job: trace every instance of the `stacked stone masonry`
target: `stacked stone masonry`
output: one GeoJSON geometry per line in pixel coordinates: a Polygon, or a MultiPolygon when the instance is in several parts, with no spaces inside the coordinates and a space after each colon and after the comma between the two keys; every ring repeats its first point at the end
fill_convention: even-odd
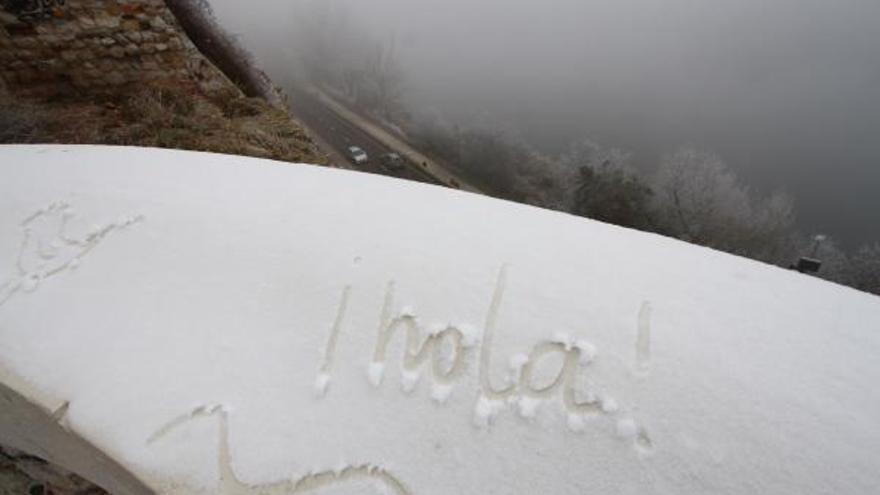
{"type": "Polygon", "coordinates": [[[0,92],[36,96],[53,96],[65,91],[80,93],[115,91],[125,85],[163,80],[174,81],[193,81],[210,90],[234,86],[192,44],[162,0],[67,0],[56,3],[40,17],[24,16],[10,8],[0,8],[0,92]]]}

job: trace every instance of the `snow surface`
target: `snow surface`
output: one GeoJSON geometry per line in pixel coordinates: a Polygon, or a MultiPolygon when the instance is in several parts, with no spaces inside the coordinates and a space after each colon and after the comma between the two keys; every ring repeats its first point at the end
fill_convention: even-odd
{"type": "Polygon", "coordinates": [[[0,146],[0,366],[24,378],[41,394],[70,402],[64,423],[126,466],[160,493],[408,493],[409,494],[729,493],[818,494],[874,494],[880,489],[880,298],[781,269],[649,234],[457,191],[322,167],[177,151],[73,146],[0,146]],[[381,329],[418,308],[418,319],[406,319],[420,338],[407,344],[407,325],[396,325],[383,360],[375,352],[381,329]],[[437,328],[457,353],[443,356],[437,328]]]}

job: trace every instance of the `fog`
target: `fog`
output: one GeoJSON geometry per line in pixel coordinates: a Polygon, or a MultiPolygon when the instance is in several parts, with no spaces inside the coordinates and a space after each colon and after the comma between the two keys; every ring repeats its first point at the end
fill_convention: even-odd
{"type": "Polygon", "coordinates": [[[759,191],[783,189],[795,195],[801,229],[830,234],[850,246],[880,239],[880,2],[873,0],[481,0],[346,0],[309,2],[290,0],[210,0],[221,22],[244,41],[276,80],[285,80],[301,68],[296,64],[303,47],[296,42],[301,31],[317,27],[306,17],[319,11],[348,21],[327,24],[340,38],[349,35],[350,26],[360,26],[378,39],[393,40],[406,77],[405,98],[414,111],[434,114],[455,123],[490,122],[516,133],[547,153],[563,152],[570,142],[587,137],[633,151],[636,164],[648,174],[664,154],[687,142],[715,151],[749,184],[759,191]]]}

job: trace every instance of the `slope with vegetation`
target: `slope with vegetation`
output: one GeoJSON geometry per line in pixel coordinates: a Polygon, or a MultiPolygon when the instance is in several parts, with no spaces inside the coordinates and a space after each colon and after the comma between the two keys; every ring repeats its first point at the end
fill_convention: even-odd
{"type": "Polygon", "coordinates": [[[283,98],[246,52],[216,21],[208,3],[202,0],[153,0],[111,1],[83,0],[76,2],[57,2],[35,14],[20,2],[4,2],[0,11],[0,94],[0,143],[78,143],[150,146],[239,154],[294,162],[322,163],[326,160],[299,125],[286,112],[283,98]]]}
{"type": "Polygon", "coordinates": [[[245,97],[232,91],[206,95],[195,85],[169,85],[135,86],[118,94],[52,101],[0,101],[0,143],[51,143],[147,146],[244,155],[300,163],[322,163],[324,158],[300,126],[295,124],[286,112],[269,104],[263,99],[245,97]]]}

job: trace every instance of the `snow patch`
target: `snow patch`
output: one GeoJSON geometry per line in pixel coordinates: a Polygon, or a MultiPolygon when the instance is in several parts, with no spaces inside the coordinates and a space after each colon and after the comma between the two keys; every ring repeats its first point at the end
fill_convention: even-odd
{"type": "Polygon", "coordinates": [[[417,316],[414,307],[410,306],[404,306],[400,311],[398,316],[401,318],[410,318],[415,319],[417,316]]]}
{"type": "Polygon", "coordinates": [[[568,334],[564,332],[555,332],[551,338],[551,342],[563,345],[566,351],[570,351],[574,344],[572,337],[568,334]]]}
{"type": "Polygon", "coordinates": [[[436,337],[444,331],[453,326],[447,323],[446,324],[442,323],[433,323],[428,326],[427,331],[428,335],[432,337],[436,337]]]}
{"type": "Polygon", "coordinates": [[[601,401],[601,408],[603,412],[608,413],[614,413],[619,410],[619,406],[618,402],[614,399],[609,397],[602,397],[601,401]]]}
{"type": "Polygon", "coordinates": [[[320,398],[325,396],[331,380],[330,374],[326,373],[320,373],[316,378],[314,385],[314,390],[315,396],[320,398]]]}
{"type": "Polygon", "coordinates": [[[504,401],[497,400],[493,400],[481,394],[478,399],[474,410],[473,421],[474,425],[480,428],[488,428],[499,411],[504,408],[504,401]]]}
{"type": "Polygon", "coordinates": [[[586,340],[582,339],[577,339],[574,344],[574,347],[580,351],[579,356],[579,364],[583,366],[590,364],[595,358],[597,354],[597,349],[593,344],[586,340]]]}
{"type": "Polygon", "coordinates": [[[527,419],[532,419],[536,416],[539,406],[543,403],[542,399],[526,396],[519,397],[517,404],[518,412],[521,417],[527,419]]]}
{"type": "Polygon", "coordinates": [[[417,370],[413,370],[401,369],[401,390],[405,393],[410,393],[414,390],[418,383],[420,379],[420,374],[417,370]]]}
{"type": "Polygon", "coordinates": [[[371,362],[368,368],[368,379],[370,384],[374,387],[379,387],[382,382],[384,377],[385,363],[381,362],[371,362]]]}
{"type": "Polygon", "coordinates": [[[509,358],[508,365],[508,369],[510,370],[513,380],[514,381],[518,381],[521,375],[523,367],[529,362],[529,356],[524,353],[516,353],[509,358]]]}
{"type": "Polygon", "coordinates": [[[567,426],[570,431],[577,432],[583,432],[586,425],[584,414],[571,412],[567,414],[567,426]]]}
{"type": "Polygon", "coordinates": [[[447,402],[452,392],[453,388],[453,384],[446,384],[436,383],[432,385],[431,398],[437,403],[442,404],[447,402]]]}
{"type": "Polygon", "coordinates": [[[35,273],[31,273],[24,277],[21,283],[22,289],[27,292],[31,292],[35,291],[38,287],[42,279],[40,275],[35,273]]]}
{"type": "Polygon", "coordinates": [[[616,435],[622,439],[631,440],[635,439],[639,431],[637,423],[631,418],[622,418],[617,421],[616,426],[616,435]]]}
{"type": "Polygon", "coordinates": [[[468,324],[462,324],[456,327],[462,334],[462,340],[461,344],[463,348],[471,348],[477,345],[481,340],[483,333],[482,329],[468,324]]]}

